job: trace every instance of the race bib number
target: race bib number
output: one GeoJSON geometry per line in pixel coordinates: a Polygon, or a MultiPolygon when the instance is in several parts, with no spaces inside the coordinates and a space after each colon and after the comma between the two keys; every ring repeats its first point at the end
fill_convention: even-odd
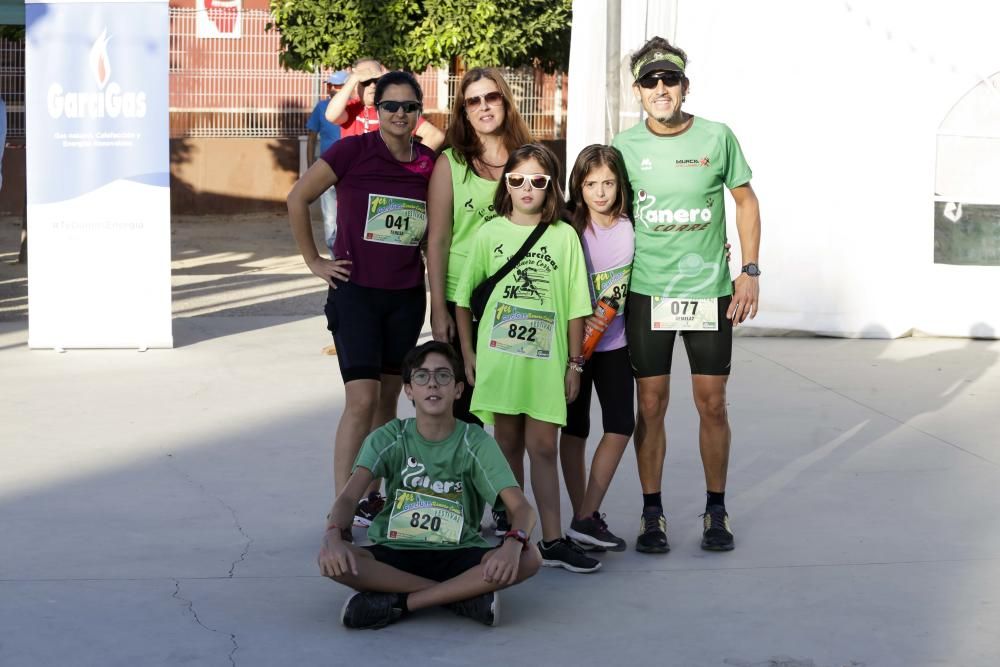
{"type": "Polygon", "coordinates": [[[718,331],[718,298],[693,299],[666,297],[652,297],[651,318],[651,329],[655,331],[718,331]]]}
{"type": "Polygon", "coordinates": [[[629,264],[604,271],[596,272],[591,274],[591,279],[596,302],[603,298],[613,298],[619,303],[617,317],[622,317],[625,312],[625,302],[627,297],[632,266],[629,264]]]}
{"type": "Polygon", "coordinates": [[[364,240],[373,242],[409,246],[418,246],[423,237],[427,227],[426,212],[426,202],[419,200],[375,194],[369,194],[367,216],[364,233],[364,240]]]}
{"type": "Polygon", "coordinates": [[[555,312],[523,308],[498,301],[494,314],[490,338],[490,347],[505,353],[532,358],[549,358],[552,347],[552,337],[555,326],[555,312]]]}
{"type": "Polygon", "coordinates": [[[459,502],[435,496],[397,488],[391,511],[387,531],[388,539],[411,543],[446,544],[459,544],[464,521],[463,508],[459,502]]]}

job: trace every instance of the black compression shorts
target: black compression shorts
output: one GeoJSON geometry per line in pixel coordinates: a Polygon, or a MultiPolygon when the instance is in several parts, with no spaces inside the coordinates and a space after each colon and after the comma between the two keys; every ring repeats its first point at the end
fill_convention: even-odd
{"type": "Polygon", "coordinates": [[[580,390],[576,399],[567,406],[567,424],[562,430],[565,434],[587,439],[590,428],[590,411],[592,390],[595,386],[601,408],[604,433],[610,433],[631,436],[635,428],[634,381],[627,347],[603,352],[595,352],[585,364],[581,379],[580,390]]]}
{"type": "Polygon", "coordinates": [[[376,560],[402,571],[418,576],[440,582],[453,578],[480,564],[483,558],[493,548],[479,547],[468,547],[453,549],[396,549],[381,544],[362,547],[372,553],[376,560]]]}
{"type": "MultiPolygon", "coordinates": [[[[626,335],[633,373],[639,378],[671,374],[671,362],[677,331],[652,331],[651,326],[651,296],[630,292],[627,297],[626,320],[626,335]]],[[[692,374],[729,376],[732,353],[732,322],[725,317],[732,296],[718,297],[718,331],[686,331],[682,333],[692,374]]]]}
{"type": "Polygon", "coordinates": [[[338,361],[344,382],[361,379],[380,379],[381,375],[400,375],[403,356],[416,345],[424,322],[426,303],[426,293],[423,286],[395,290],[363,287],[352,283],[337,281],[338,289],[329,288],[325,311],[328,327],[335,341],[338,361]]]}

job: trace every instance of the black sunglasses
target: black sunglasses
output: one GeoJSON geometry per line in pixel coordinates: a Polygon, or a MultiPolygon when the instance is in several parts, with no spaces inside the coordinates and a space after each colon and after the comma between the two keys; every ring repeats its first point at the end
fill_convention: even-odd
{"type": "Polygon", "coordinates": [[[658,83],[662,81],[666,87],[672,87],[680,84],[683,78],[682,74],[675,72],[655,72],[642,77],[638,82],[639,86],[646,89],[652,89],[656,88],[658,83]]]}
{"type": "Polygon", "coordinates": [[[377,108],[388,113],[395,113],[401,108],[407,114],[416,112],[422,109],[422,105],[420,102],[412,101],[381,101],[376,106],[377,108]]]}
{"type": "Polygon", "coordinates": [[[378,81],[378,78],[373,78],[359,82],[360,87],[365,87],[378,81]]]}
{"type": "Polygon", "coordinates": [[[467,110],[471,110],[479,108],[485,105],[490,106],[498,104],[503,101],[503,95],[498,91],[494,91],[487,94],[465,98],[464,105],[467,110]]]}

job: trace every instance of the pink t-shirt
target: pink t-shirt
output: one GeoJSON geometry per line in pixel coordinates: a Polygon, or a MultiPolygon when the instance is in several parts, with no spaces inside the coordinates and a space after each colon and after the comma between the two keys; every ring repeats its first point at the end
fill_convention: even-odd
{"type": "Polygon", "coordinates": [[[634,228],[628,218],[623,216],[616,220],[610,228],[603,228],[591,222],[585,228],[582,239],[590,282],[592,302],[595,306],[600,297],[614,298],[619,303],[618,314],[600,340],[595,351],[600,352],[618,349],[626,345],[624,322],[625,305],[634,253],[634,228]]]}
{"type": "Polygon", "coordinates": [[[321,155],[337,176],[337,234],[333,253],[337,258],[353,260],[350,281],[360,286],[384,289],[400,289],[424,285],[424,268],[419,245],[426,232],[426,202],[429,179],[434,165],[434,152],[419,143],[413,143],[413,162],[400,162],[394,158],[378,132],[340,139],[321,155]]]}

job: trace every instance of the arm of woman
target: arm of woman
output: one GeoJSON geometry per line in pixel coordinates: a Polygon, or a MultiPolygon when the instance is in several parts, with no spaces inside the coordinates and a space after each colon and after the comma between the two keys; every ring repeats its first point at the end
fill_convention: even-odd
{"type": "Polygon", "coordinates": [[[333,279],[345,280],[349,279],[351,262],[347,260],[328,260],[320,256],[314,240],[310,214],[308,206],[330,187],[336,184],[339,179],[325,160],[319,158],[296,183],[288,195],[286,200],[291,230],[297,246],[309,270],[327,282],[331,287],[336,288],[333,279]]]}
{"type": "Polygon", "coordinates": [[[447,311],[446,302],[446,286],[448,266],[448,258],[452,233],[453,193],[449,160],[442,155],[437,160],[431,176],[428,192],[428,230],[427,267],[431,298],[431,326],[434,340],[442,342],[450,342],[455,336],[455,323],[447,311]]]}
{"type": "Polygon", "coordinates": [[[456,316],[460,342],[462,353],[465,363],[466,385],[475,386],[475,376],[476,354],[474,350],[473,339],[474,335],[473,330],[472,314],[470,310],[464,307],[458,306],[456,309],[456,316]]]}

